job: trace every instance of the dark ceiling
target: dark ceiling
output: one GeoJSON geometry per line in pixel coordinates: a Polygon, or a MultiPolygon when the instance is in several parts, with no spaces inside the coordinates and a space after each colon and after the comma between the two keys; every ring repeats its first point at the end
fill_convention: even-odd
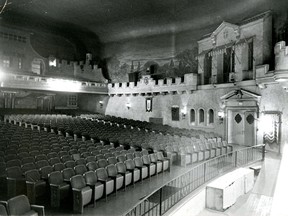
{"type": "MultiPolygon", "coordinates": [[[[195,30],[204,29],[208,26],[218,25],[224,20],[232,22],[237,22],[243,19],[261,12],[271,9],[278,14],[285,14],[288,10],[288,0],[8,0],[8,4],[1,15],[1,19],[9,24],[14,24],[26,27],[48,29],[57,31],[58,30],[74,34],[81,33],[97,35],[102,43],[124,40],[132,38],[190,30],[195,30]]],[[[4,4],[5,0],[0,0],[0,5],[4,4]]]]}

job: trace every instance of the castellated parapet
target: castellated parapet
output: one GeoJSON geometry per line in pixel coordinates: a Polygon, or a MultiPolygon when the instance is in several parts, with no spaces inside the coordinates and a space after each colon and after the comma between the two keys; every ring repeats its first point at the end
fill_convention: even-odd
{"type": "Polygon", "coordinates": [[[288,46],[286,46],[286,42],[285,41],[281,41],[277,43],[274,48],[275,60],[275,71],[286,71],[288,74],[288,46]]]}
{"type": "MultiPolygon", "coordinates": [[[[51,76],[68,77],[85,80],[89,80],[97,82],[107,82],[102,73],[102,69],[98,68],[98,64],[91,64],[91,61],[87,60],[88,61],[69,61],[65,60],[55,59],[53,66],[52,65],[47,67],[46,74],[44,75],[51,76]]],[[[51,60],[50,57],[48,61],[51,60]]]]}

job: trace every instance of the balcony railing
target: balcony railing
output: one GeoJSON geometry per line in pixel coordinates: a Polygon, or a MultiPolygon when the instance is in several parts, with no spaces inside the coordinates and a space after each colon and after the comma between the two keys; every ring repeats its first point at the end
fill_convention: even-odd
{"type": "Polygon", "coordinates": [[[26,75],[12,74],[5,74],[0,81],[1,86],[0,87],[5,88],[19,89],[38,90],[58,91],[62,92],[91,93],[96,93],[107,94],[108,92],[107,83],[101,83],[85,81],[70,80],[66,79],[62,79],[46,77],[26,75]]]}
{"type": "Polygon", "coordinates": [[[124,214],[127,216],[138,216],[147,215],[156,216],[165,214],[165,213],[180,201],[195,190],[209,181],[219,176],[240,166],[244,166],[259,161],[264,160],[265,154],[265,145],[263,144],[245,148],[211,159],[200,164],[194,167],[190,170],[183,174],[175,178],[169,182],[153,192],[147,196],[138,203],[131,209],[124,214]]]}

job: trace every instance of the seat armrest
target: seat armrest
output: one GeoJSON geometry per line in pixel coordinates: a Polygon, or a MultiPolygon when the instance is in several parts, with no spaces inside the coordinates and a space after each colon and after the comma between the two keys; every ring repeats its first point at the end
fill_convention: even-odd
{"type": "Polygon", "coordinates": [[[113,180],[117,179],[117,176],[109,176],[109,178],[113,179],[113,180]]]}
{"type": "Polygon", "coordinates": [[[50,183],[50,187],[57,188],[61,187],[59,186],[61,185],[51,184],[50,183]]]}
{"type": "Polygon", "coordinates": [[[102,183],[106,183],[108,179],[102,179],[98,178],[98,181],[102,183]]]}
{"type": "Polygon", "coordinates": [[[81,192],[81,189],[73,188],[72,187],[72,191],[75,192],[81,192]]]}
{"type": "Polygon", "coordinates": [[[37,212],[39,216],[45,216],[45,211],[44,206],[35,205],[31,205],[31,209],[37,212]]]}
{"type": "Polygon", "coordinates": [[[6,208],[6,210],[8,206],[8,202],[6,201],[0,201],[0,204],[4,205],[6,208]]]}
{"type": "Polygon", "coordinates": [[[86,185],[92,188],[92,190],[95,186],[95,184],[86,183],[86,185]]]}

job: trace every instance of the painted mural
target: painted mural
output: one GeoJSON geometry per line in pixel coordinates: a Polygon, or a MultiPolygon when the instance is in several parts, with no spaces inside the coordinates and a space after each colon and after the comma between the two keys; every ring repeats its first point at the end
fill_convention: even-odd
{"type": "Polygon", "coordinates": [[[111,82],[129,82],[128,74],[134,72],[139,72],[139,79],[143,75],[149,74],[153,75],[155,79],[161,79],[169,77],[171,78],[176,77],[180,77],[188,73],[197,73],[197,63],[196,56],[198,52],[196,47],[190,49],[186,49],[182,51],[177,54],[172,58],[162,59],[140,60],[136,59],[129,63],[125,62],[121,63],[121,62],[115,55],[107,60],[107,66],[111,82]]]}

